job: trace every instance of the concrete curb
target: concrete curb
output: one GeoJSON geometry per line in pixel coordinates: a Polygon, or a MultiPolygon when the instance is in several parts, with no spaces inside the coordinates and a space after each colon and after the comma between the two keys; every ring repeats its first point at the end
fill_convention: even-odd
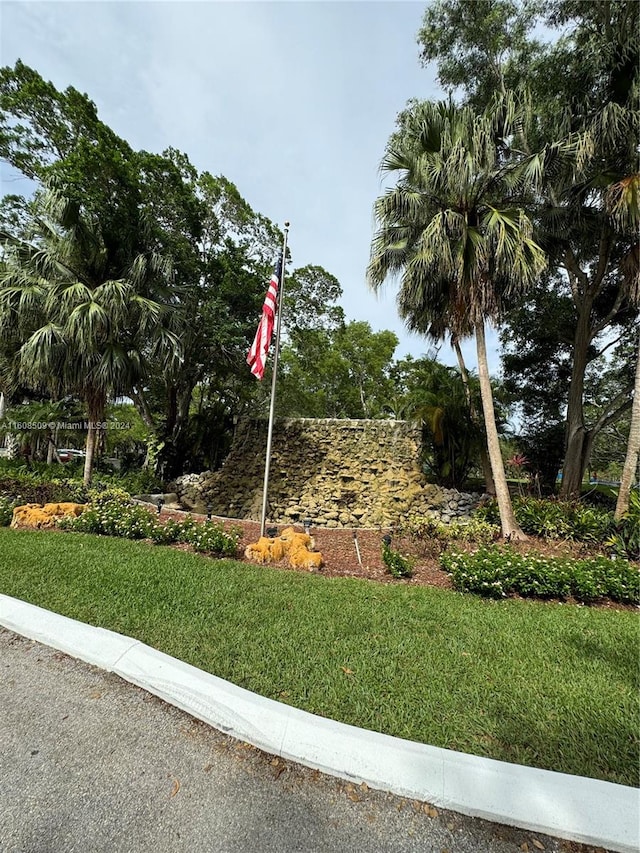
{"type": "Polygon", "coordinates": [[[462,813],[521,828],[602,847],[618,853],[636,853],[640,847],[640,792],[635,788],[478,757],[395,738],[325,719],[252,693],[113,631],[93,627],[0,594],[0,624],[8,629],[114,673],[230,735],[270,752],[329,774],[462,813]]]}

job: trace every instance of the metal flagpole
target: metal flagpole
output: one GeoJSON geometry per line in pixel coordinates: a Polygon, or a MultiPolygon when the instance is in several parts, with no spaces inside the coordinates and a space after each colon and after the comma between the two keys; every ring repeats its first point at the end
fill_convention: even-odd
{"type": "Polygon", "coordinates": [[[265,535],[266,514],[272,438],[275,407],[277,373],[284,295],[285,266],[288,231],[290,223],[284,222],[284,236],[282,252],[281,277],[278,288],[277,307],[277,323],[276,338],[274,350],[271,395],[266,454],[260,533],[261,538],[265,535]]]}

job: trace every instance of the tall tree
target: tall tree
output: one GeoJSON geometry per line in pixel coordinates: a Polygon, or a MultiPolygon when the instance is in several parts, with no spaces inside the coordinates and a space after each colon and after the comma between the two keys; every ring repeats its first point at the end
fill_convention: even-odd
{"type": "Polygon", "coordinates": [[[638,460],[640,452],[640,339],[639,341],[636,365],[634,392],[627,451],[620,484],[614,517],[619,520],[629,509],[630,494],[634,480],[637,476],[638,466],[638,460]]]}
{"type": "Polygon", "coordinates": [[[85,402],[88,423],[84,477],[85,485],[90,483],[99,429],[104,420],[107,398],[126,392],[145,373],[145,356],[159,349],[168,349],[174,358],[180,355],[180,342],[171,329],[171,311],[161,295],[166,292],[168,270],[163,260],[151,251],[136,255],[124,268],[120,264],[118,252],[110,252],[98,220],[54,191],[38,196],[34,202],[33,238],[29,243],[5,232],[0,234],[4,262],[0,274],[0,330],[17,329],[23,342],[17,353],[20,376],[30,385],[46,389],[56,396],[75,394],[85,402]]]}
{"type": "MultiPolygon", "coordinates": [[[[638,86],[639,70],[637,33],[640,27],[640,4],[623,0],[594,3],[583,0],[548,0],[544,3],[510,0],[487,0],[473,4],[460,0],[437,0],[428,7],[419,36],[423,61],[437,61],[440,83],[479,110],[488,104],[493,90],[525,85],[529,89],[537,118],[521,141],[525,150],[535,150],[548,141],[580,135],[583,156],[546,175],[545,185],[529,207],[537,227],[536,238],[549,255],[550,268],[562,274],[553,281],[565,281],[572,306],[569,391],[566,399],[563,496],[578,495],[594,437],[585,420],[585,376],[590,362],[608,345],[612,328],[631,330],[638,318],[632,295],[638,273],[638,241],[631,217],[616,217],[615,207],[638,208],[638,86]],[[533,25],[548,27],[546,45],[532,39],[533,25]],[[563,34],[558,39],[552,29],[563,28],[563,34]]],[[[608,418],[622,412],[616,399],[602,402],[608,418]]],[[[544,310],[544,302],[536,305],[538,315],[544,310]]]]}
{"type": "Polygon", "coordinates": [[[478,116],[470,107],[458,107],[452,103],[415,103],[400,117],[398,130],[389,141],[382,164],[383,173],[397,175],[397,184],[376,201],[374,210],[378,225],[372,244],[368,278],[372,288],[379,289],[390,275],[400,275],[399,309],[410,328],[435,335],[448,331],[459,337],[475,333],[477,348],[478,370],[489,455],[499,504],[503,536],[511,538],[526,538],[515,520],[500,450],[488,366],[485,337],[485,322],[499,318],[506,299],[530,285],[545,267],[544,253],[532,238],[533,227],[520,201],[533,189],[533,181],[543,167],[545,157],[522,158],[512,146],[527,116],[525,106],[507,95],[478,116]]]}
{"type": "MultiPolygon", "coordinates": [[[[232,183],[222,176],[199,174],[183,153],[170,148],[162,155],[134,151],[99,119],[95,103],[72,87],[61,91],[19,60],[13,68],[0,68],[0,157],[41,186],[54,184],[85,219],[99,227],[100,240],[116,275],[125,275],[136,259],[149,254],[170,259],[172,270],[171,307],[173,330],[180,337],[182,358],[172,358],[168,350],[144,350],[146,370],[128,391],[160,449],[158,459],[169,475],[177,472],[191,451],[192,417],[202,421],[204,410],[224,413],[220,429],[231,408],[247,404],[253,389],[244,362],[264,293],[264,285],[282,240],[280,233],[267,218],[253,211],[232,183]]],[[[17,238],[24,237],[30,218],[28,200],[16,196],[0,204],[0,226],[17,238]]],[[[24,343],[13,339],[9,355],[24,343]]]]}
{"type": "Polygon", "coordinates": [[[539,20],[541,9],[539,2],[522,2],[518,0],[434,0],[428,3],[417,39],[420,46],[420,56],[423,66],[436,61],[438,83],[449,93],[462,92],[466,103],[481,111],[490,103],[496,92],[502,93],[519,88],[528,70],[544,58],[547,48],[543,42],[532,38],[532,31],[539,20]]]}
{"type": "Polygon", "coordinates": [[[368,323],[354,321],[331,329],[315,328],[302,330],[292,335],[292,339],[283,347],[276,405],[278,416],[300,417],[379,418],[385,416],[386,408],[393,391],[391,375],[393,355],[398,343],[397,335],[390,331],[373,332],[368,323]]]}
{"type": "Polygon", "coordinates": [[[245,357],[264,293],[264,286],[279,238],[276,227],[253,211],[228,179],[198,173],[185,155],[170,148],[163,156],[146,155],[142,163],[142,200],[154,223],[155,237],[163,252],[172,258],[174,275],[172,299],[182,318],[180,334],[185,357],[170,364],[155,362],[148,381],[133,388],[133,399],[147,426],[155,433],[160,449],[157,462],[167,476],[173,476],[186,466],[191,455],[201,458],[201,447],[208,442],[201,428],[208,418],[221,430],[225,429],[230,407],[239,408],[239,398],[250,395],[251,383],[245,367],[245,357]],[[235,394],[226,395],[231,386],[235,394]]]}

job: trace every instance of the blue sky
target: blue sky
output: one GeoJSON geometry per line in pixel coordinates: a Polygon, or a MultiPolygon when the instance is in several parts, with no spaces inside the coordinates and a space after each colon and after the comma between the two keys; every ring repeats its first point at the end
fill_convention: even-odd
{"type": "MultiPolygon", "coordinates": [[[[336,275],[344,291],[342,303],[348,320],[367,320],[374,330],[391,329],[401,338],[395,357],[425,354],[427,342],[405,331],[396,313],[394,284],[377,297],[369,291],[364,280],[373,228],[372,205],[382,188],[378,166],[397,114],[411,97],[440,98],[434,69],[420,67],[416,37],[427,2],[154,2],[0,2],[0,64],[12,66],[18,57],[60,88],[72,85],[95,101],[101,118],[134,147],[159,152],[169,146],[185,151],[198,168],[232,179],[252,207],[281,225],[290,219],[289,245],[295,267],[314,262],[336,275]]],[[[498,370],[497,350],[489,337],[491,371],[498,370]]],[[[464,347],[469,366],[475,366],[475,346],[470,342],[464,347]]],[[[21,182],[6,181],[1,190],[19,193],[21,182]]],[[[442,346],[441,361],[456,363],[448,346],[442,346]]]]}

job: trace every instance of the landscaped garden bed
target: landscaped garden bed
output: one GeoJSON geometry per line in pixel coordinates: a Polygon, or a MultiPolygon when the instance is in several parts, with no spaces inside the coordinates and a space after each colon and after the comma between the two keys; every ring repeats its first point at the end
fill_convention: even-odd
{"type": "MultiPolygon", "coordinates": [[[[530,534],[528,541],[500,544],[493,506],[487,506],[470,521],[445,524],[430,518],[415,518],[401,528],[369,529],[310,528],[314,541],[312,548],[323,556],[313,563],[313,570],[329,577],[355,577],[383,582],[396,582],[449,588],[495,598],[522,596],[610,607],[637,607],[640,603],[640,566],[626,558],[627,551],[634,554],[637,520],[632,514],[622,527],[614,528],[608,512],[581,505],[563,505],[557,502],[524,499],[514,504],[530,534]]],[[[67,530],[136,539],[147,539],[157,544],[198,551],[216,557],[243,557],[247,548],[259,539],[260,527],[257,522],[195,516],[188,513],[132,502],[124,490],[113,489],[88,491],[89,502],[82,515],[55,522],[67,530]]],[[[8,524],[13,504],[0,496],[0,522],[8,524]]],[[[271,535],[279,536],[286,524],[267,528],[271,535]]],[[[283,558],[274,564],[290,568],[290,561],[283,558]]],[[[251,562],[251,548],[246,552],[251,562]]]]}

